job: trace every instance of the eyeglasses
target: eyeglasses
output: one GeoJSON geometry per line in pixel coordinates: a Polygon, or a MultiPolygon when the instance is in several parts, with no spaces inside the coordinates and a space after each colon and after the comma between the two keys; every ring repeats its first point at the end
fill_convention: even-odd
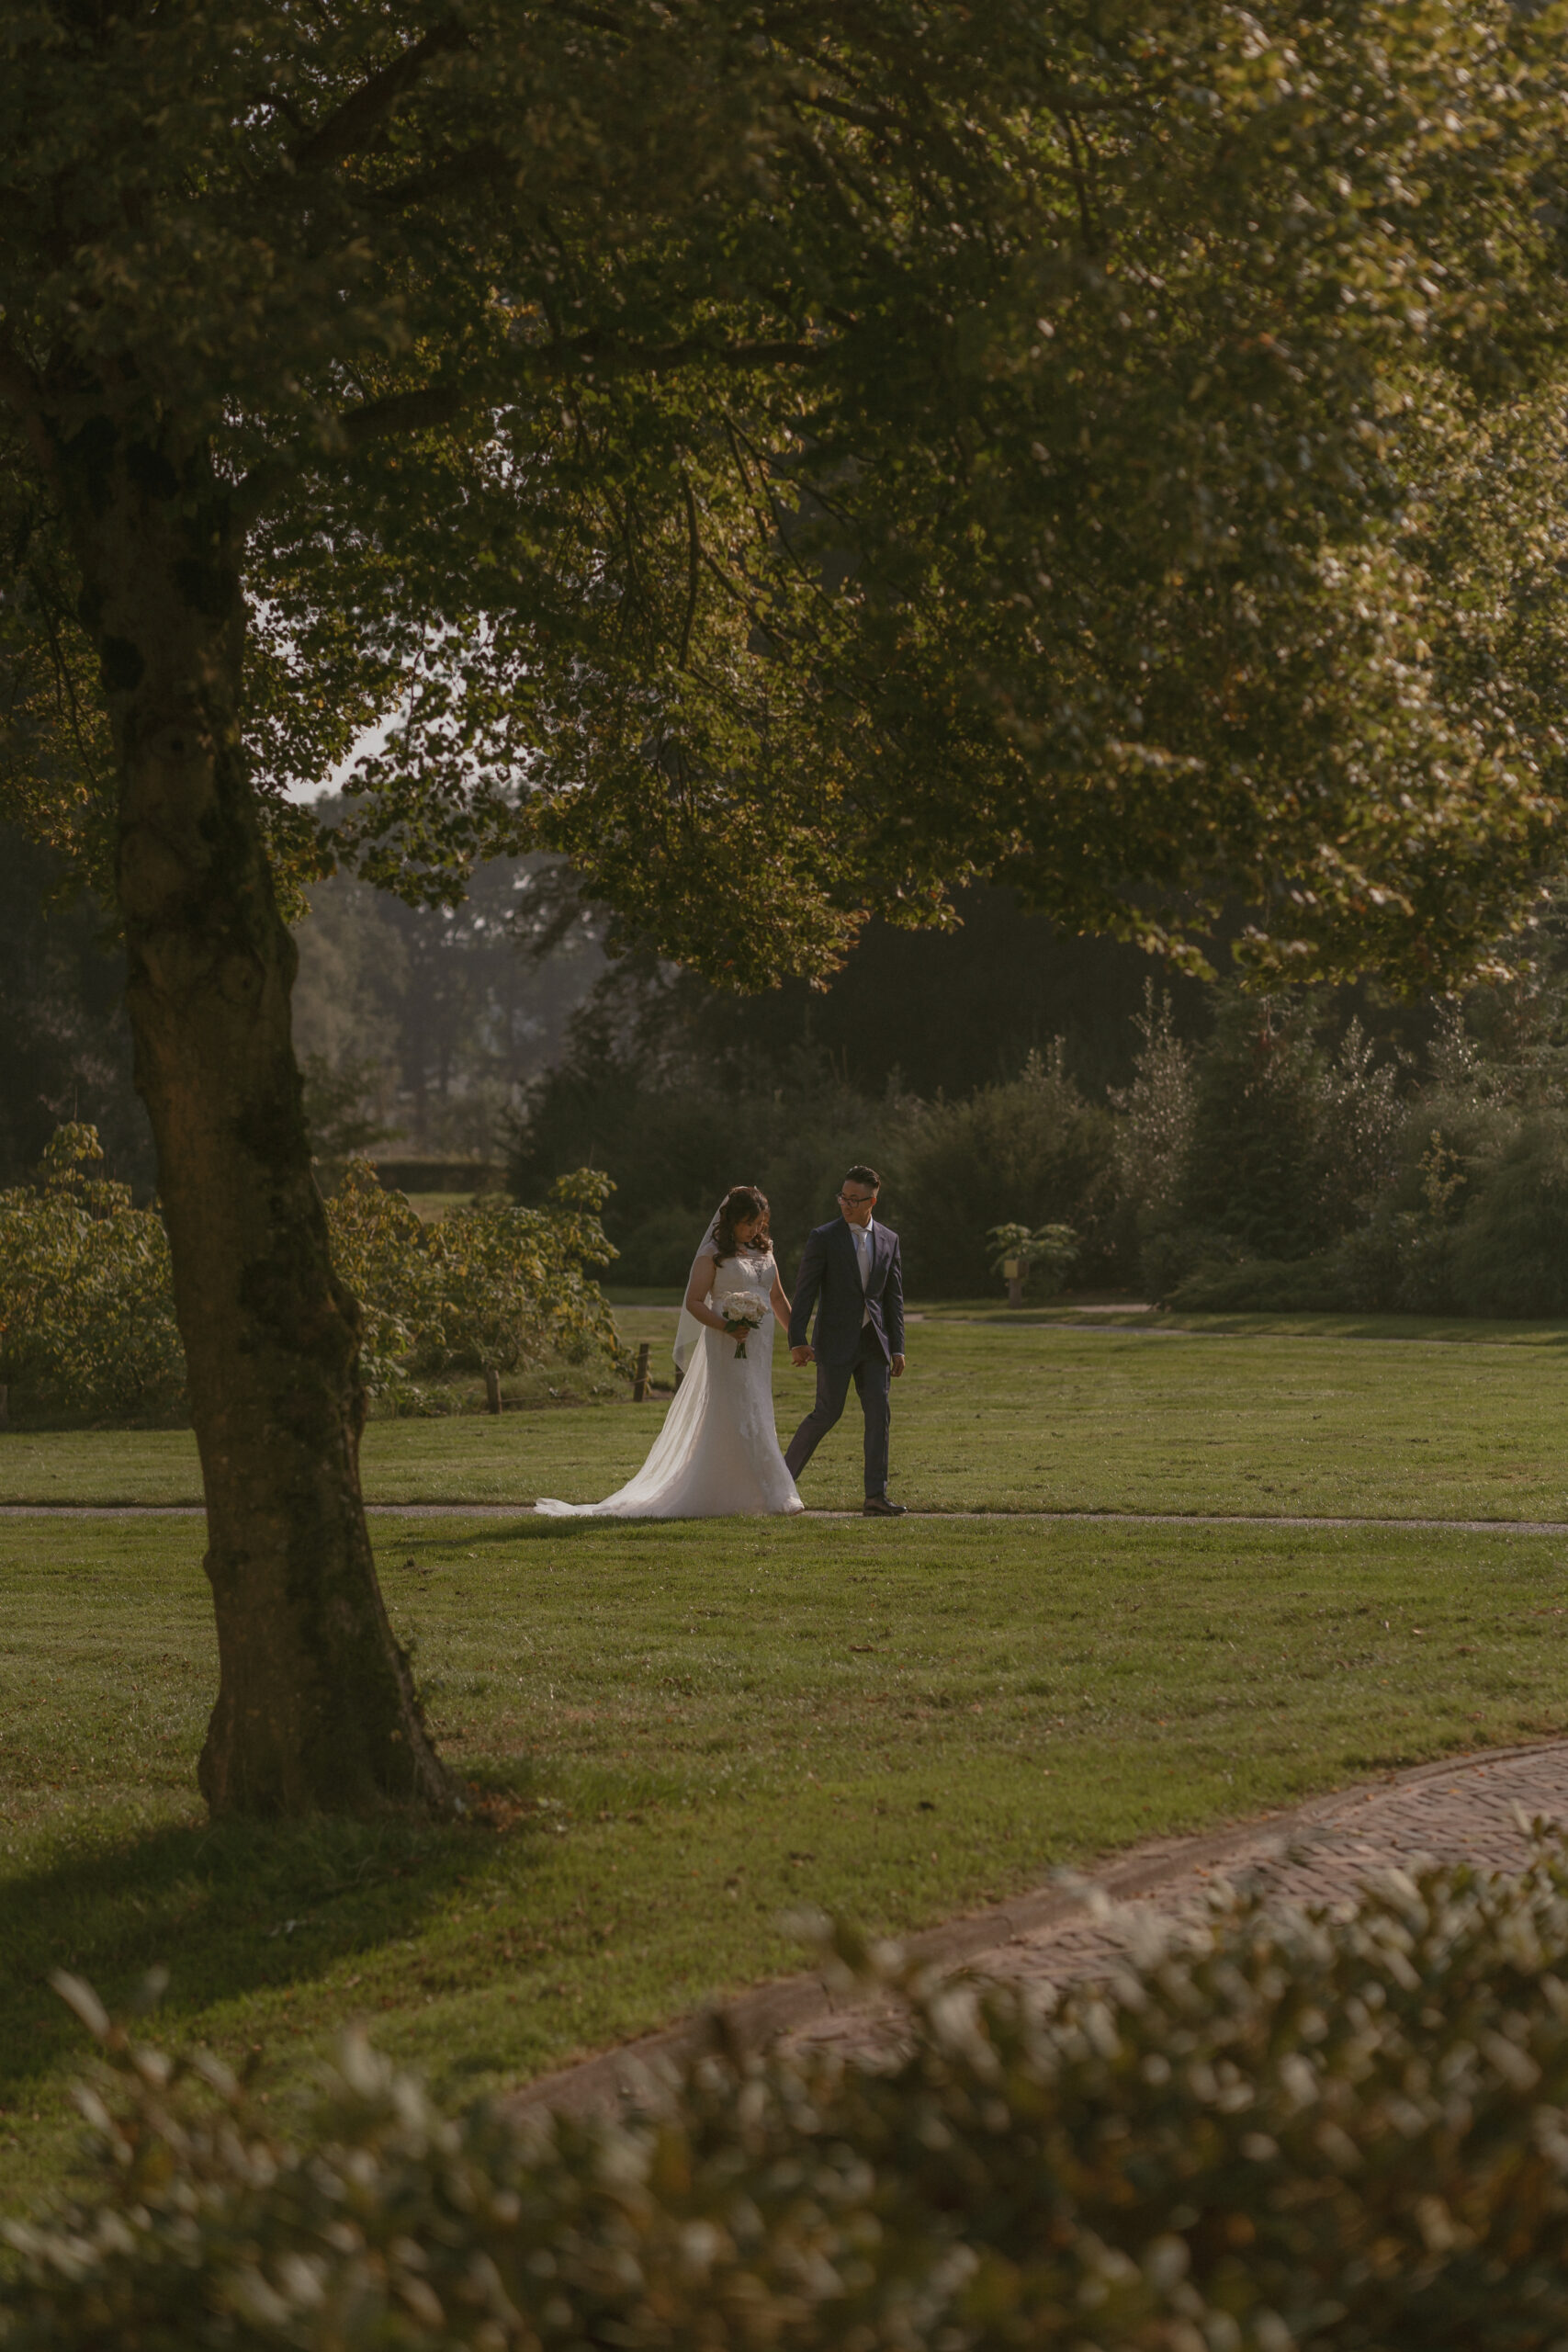
{"type": "Polygon", "coordinates": [[[865,1194],[852,1194],[841,1191],[837,1197],[842,1204],[850,1206],[873,1204],[878,1196],[876,1193],[865,1194]]]}

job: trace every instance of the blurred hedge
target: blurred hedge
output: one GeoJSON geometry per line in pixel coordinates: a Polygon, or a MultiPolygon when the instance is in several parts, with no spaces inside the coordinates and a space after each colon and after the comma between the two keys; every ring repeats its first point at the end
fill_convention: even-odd
{"type": "Polygon", "coordinates": [[[57,1128],[46,1149],[36,1184],[0,1192],[0,1377],[9,1388],[11,1411],[26,1416],[167,1416],[183,1408],[186,1366],[175,1317],[167,1237],[157,1208],[137,1208],[129,1186],[104,1178],[102,1148],[95,1127],[73,1122],[57,1128]]]}
{"type": "MultiPolygon", "coordinates": [[[[581,1169],[557,1180],[543,1208],[525,1210],[492,1193],[425,1226],[402,1193],[385,1188],[372,1162],[351,1160],[326,1211],[333,1264],[364,1307],[360,1371],[367,1389],[417,1404],[422,1397],[411,1376],[495,1368],[503,1374],[552,1361],[625,1367],[608,1302],[587,1271],[615,1259],[598,1217],[612,1183],[601,1171],[581,1169]]],[[[10,1388],[9,1409],[20,1418],[176,1416],[185,1410],[186,1363],[175,1318],[167,1238],[158,1208],[135,1208],[129,1188],[102,1178],[99,1139],[91,1125],[67,1125],[54,1134],[35,1186],[0,1192],[0,1379],[10,1388]]]]}
{"type": "Polygon", "coordinates": [[[84,2097],[98,2153],[96,2180],[70,2207],[7,2234],[17,2259],[0,2293],[4,2352],[337,2352],[742,2346],[951,2352],[1029,2346],[1089,2352],[1546,2352],[1568,2340],[1568,1870],[1545,1849],[1521,1878],[1491,1880],[1462,1868],[1391,1879],[1346,1921],[1244,1907],[1049,2010],[1010,1991],[900,1980],[911,2032],[905,2054],[855,2068],[820,2052],[742,2059],[716,2041],[655,2113],[623,2125],[519,2118],[483,2105],[451,2119],[351,2037],[298,2143],[213,2064],[181,2070],[107,2024],[85,1987],[65,1987],[100,2033],[107,2079],[84,2097]]]}
{"type": "Polygon", "coordinates": [[[612,1183],[600,1170],[580,1170],[556,1180],[545,1207],[528,1210],[490,1194],[425,1225],[402,1193],[384,1188],[373,1162],[351,1159],[326,1212],[334,1267],[363,1306],[360,1375],[372,1395],[406,1384],[409,1374],[442,1374],[454,1370],[513,1372],[553,1355],[579,1363],[597,1355],[618,1365],[623,1353],[608,1303],[585,1267],[604,1265],[615,1257],[598,1217],[612,1183]]]}

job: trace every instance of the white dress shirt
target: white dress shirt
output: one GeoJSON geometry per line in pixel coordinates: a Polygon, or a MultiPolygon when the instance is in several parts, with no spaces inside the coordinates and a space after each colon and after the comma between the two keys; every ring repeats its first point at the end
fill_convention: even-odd
{"type": "MultiPolygon", "coordinates": [[[[863,1294],[867,1287],[873,1262],[874,1246],[870,1222],[864,1227],[850,1225],[851,1237],[854,1246],[863,1294]]],[[[868,1302],[863,1315],[863,1329],[871,1322],[870,1306],[868,1302]]]]}

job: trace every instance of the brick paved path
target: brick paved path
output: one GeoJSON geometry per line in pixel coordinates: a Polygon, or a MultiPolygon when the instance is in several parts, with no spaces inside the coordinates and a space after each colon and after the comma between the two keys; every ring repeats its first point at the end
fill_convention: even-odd
{"type": "MultiPolygon", "coordinates": [[[[1488,1870],[1519,1869],[1529,1851],[1525,1821],[1541,1815],[1568,1824],[1568,1742],[1450,1764],[1423,1767],[1377,1786],[1339,1793],[1218,1839],[1203,1838],[1147,1849],[1087,1881],[1111,1900],[1109,1915],[1077,1898],[1068,1909],[1033,1920],[1024,1917],[962,1954],[963,1964],[976,1973],[1043,1990],[1097,1974],[1135,1938],[1142,1916],[1200,1919],[1219,1883],[1301,1905],[1324,1905],[1348,1912],[1367,1878],[1423,1860],[1468,1861],[1488,1870]]],[[[882,2041],[886,2025],[863,2011],[823,2016],[797,2029],[791,2039],[852,2049],[882,2041]]]]}
{"type": "MultiPolygon", "coordinates": [[[[908,1939],[905,1950],[922,1962],[1043,1987],[1094,1974],[1134,1937],[1141,1915],[1200,1917],[1219,1882],[1296,1903],[1349,1906],[1366,1878],[1425,1857],[1509,1870],[1523,1864],[1529,1845],[1518,1814],[1568,1822],[1568,1741],[1419,1768],[1229,1830],[1145,1846],[1068,1885],[1057,1884],[908,1939]],[[1113,1906],[1108,1914],[1085,1900],[1097,1888],[1113,1906]]],[[[748,2044],[783,2039],[867,2052],[884,2044],[893,2028],[889,2012],[844,2002],[825,1979],[811,1973],[759,1987],[736,2000],[728,2013],[734,2030],[748,2044]]],[[[699,2048],[705,2029],[690,2019],[663,2033],[545,2078],[520,2091],[517,2103],[579,2111],[612,2111],[647,2086],[648,2074],[699,2048]]]]}

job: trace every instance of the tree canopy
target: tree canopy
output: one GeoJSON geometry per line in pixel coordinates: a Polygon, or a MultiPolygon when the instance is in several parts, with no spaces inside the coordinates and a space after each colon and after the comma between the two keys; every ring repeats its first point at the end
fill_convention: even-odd
{"type": "MultiPolygon", "coordinates": [[[[1229,892],[1259,910],[1253,954],[1302,973],[1382,962],[1403,979],[1444,978],[1517,914],[1552,811],[1558,748],[1495,644],[1507,573],[1454,582],[1435,550],[1460,485],[1497,504],[1492,440],[1556,346],[1554,176],[1564,121],[1563,9],[1358,0],[1315,8],[765,0],[213,6],[205,0],[39,0],[7,11],[3,250],[8,786],[35,824],[110,864],[114,765],[92,668],[132,660],[96,640],[70,511],[92,500],[112,434],[142,450],[144,475],[245,541],[243,729],[279,868],[344,859],[404,894],[455,893],[474,854],[547,845],[667,953],[744,984],[830,968],[867,910],[928,921],[976,873],[1020,882],[1057,920],[1160,941],[1229,892]],[[326,843],[284,800],[381,725],[347,824],[326,843]]],[[[1561,460],[1546,447],[1504,513],[1505,535],[1549,528],[1561,460]]],[[[1530,628],[1557,595],[1554,541],[1536,566],[1530,628]]]]}
{"type": "Polygon", "coordinates": [[[954,887],[989,876],[1063,922],[1178,946],[1226,895],[1255,911],[1244,948],[1261,971],[1380,967],[1408,986],[1458,977],[1528,912],[1556,813],[1563,556],[1557,391],[1568,0],[14,0],[0,16],[0,770],[6,808],[113,897],[203,1468],[221,1674],[201,1776],[217,1810],[453,1802],[377,1588],[357,1482],[362,1314],[333,1264],[291,1043],[288,898],[333,861],[412,898],[456,899],[477,855],[548,850],[665,955],[739,987],[832,970],[870,910],[913,924],[948,920],[954,887]],[[348,821],[330,836],[288,794],[333,774],[366,735],[348,821]]]}

